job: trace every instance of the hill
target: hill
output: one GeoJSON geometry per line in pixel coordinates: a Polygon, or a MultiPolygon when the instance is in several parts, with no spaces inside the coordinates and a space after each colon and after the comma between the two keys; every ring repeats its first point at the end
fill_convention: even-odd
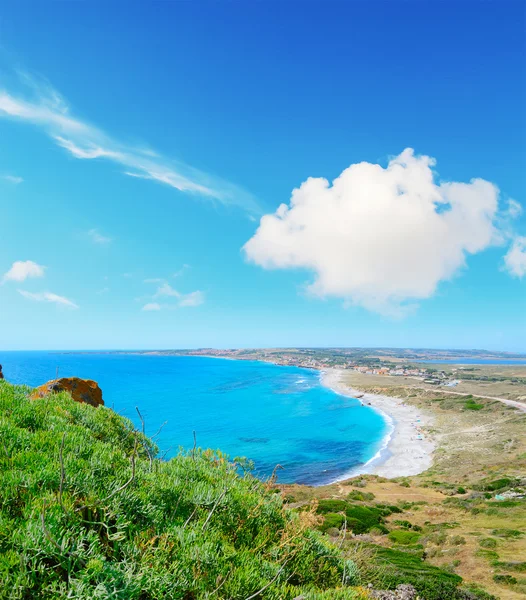
{"type": "MultiPolygon", "coordinates": [[[[423,590],[428,600],[447,598],[465,599],[489,596],[460,588],[461,577],[426,564],[420,554],[389,550],[349,547],[324,534],[328,511],[339,516],[335,507],[321,510],[317,504],[296,508],[284,502],[284,495],[270,482],[261,482],[250,474],[250,463],[244,459],[232,461],[218,451],[195,449],[183,451],[167,462],[159,459],[154,441],[135,429],[131,422],[107,408],[75,403],[66,392],[36,400],[29,400],[30,388],[0,383],[0,599],[89,598],[198,600],[206,598],[243,599],[354,599],[372,597],[366,587],[369,582],[392,588],[408,579],[423,590]]],[[[383,519],[365,513],[346,503],[343,520],[383,519]]]]}

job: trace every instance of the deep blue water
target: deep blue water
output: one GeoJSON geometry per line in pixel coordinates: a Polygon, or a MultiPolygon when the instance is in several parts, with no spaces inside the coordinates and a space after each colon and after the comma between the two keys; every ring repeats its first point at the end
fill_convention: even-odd
{"type": "Polygon", "coordinates": [[[278,472],[279,481],[317,485],[330,482],[342,477],[374,456],[379,449],[387,432],[387,425],[380,415],[356,400],[339,395],[321,385],[318,371],[247,361],[236,361],[197,357],[105,354],[62,354],[39,352],[0,352],[0,363],[7,381],[35,386],[54,378],[58,366],[60,376],[77,376],[96,380],[102,389],[105,403],[140,426],[135,407],[138,406],[146,421],[146,432],[152,435],[167,421],[157,440],[161,453],[167,451],[166,458],[174,455],[180,447],[190,448],[193,444],[193,430],[199,446],[220,449],[232,457],[245,456],[255,461],[256,475],[269,476],[277,463],[285,467],[278,472]]]}
{"type": "Polygon", "coordinates": [[[442,360],[438,359],[426,360],[418,360],[412,362],[425,363],[443,364],[474,365],[521,365],[526,366],[526,359],[478,359],[460,358],[453,360],[442,360]]]}

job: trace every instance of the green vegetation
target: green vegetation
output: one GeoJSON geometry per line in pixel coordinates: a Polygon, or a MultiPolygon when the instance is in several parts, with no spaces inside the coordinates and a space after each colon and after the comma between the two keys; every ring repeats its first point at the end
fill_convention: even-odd
{"type": "Polygon", "coordinates": [[[73,402],[65,393],[33,402],[28,400],[28,388],[0,384],[0,598],[27,600],[50,598],[183,599],[215,598],[244,599],[252,596],[285,599],[354,583],[357,575],[355,566],[311,528],[315,521],[313,513],[284,510],[282,496],[250,475],[239,475],[238,468],[219,453],[198,450],[181,454],[166,463],[155,458],[155,444],[133,428],[132,423],[106,408],[94,408],[73,402]]]}
{"type": "MultiPolygon", "coordinates": [[[[319,488],[294,487],[282,493],[272,482],[261,482],[248,473],[250,462],[240,458],[233,462],[218,451],[196,449],[182,453],[169,461],[158,460],[155,444],[134,428],[131,422],[105,407],[95,408],[73,402],[66,393],[30,402],[27,388],[0,382],[0,600],[88,599],[173,600],[291,600],[300,596],[307,600],[357,600],[369,597],[364,588],[369,584],[380,589],[393,589],[401,583],[413,584],[421,598],[463,600],[493,598],[478,589],[462,588],[460,576],[452,572],[459,560],[438,567],[428,563],[426,555],[440,557],[441,549],[427,544],[440,535],[452,545],[465,541],[461,536],[447,536],[443,530],[459,525],[455,522],[431,524],[417,511],[428,504],[426,500],[376,502],[376,492],[362,490],[369,482],[365,476],[341,493],[342,497],[322,498],[319,488]],[[382,535],[381,546],[371,543],[382,535]]],[[[501,538],[499,547],[520,533],[512,529],[497,529],[492,534],[501,538]]],[[[501,562],[499,570],[522,572],[501,562]]],[[[459,548],[447,547],[444,551],[451,554],[459,548]]],[[[487,530],[505,523],[495,521],[487,530]]],[[[497,561],[496,553],[487,559],[497,561]]]]}
{"type": "Polygon", "coordinates": [[[420,537],[419,533],[406,530],[394,530],[389,533],[388,538],[396,544],[405,545],[413,544],[417,542],[420,537]]]}
{"type": "Polygon", "coordinates": [[[510,575],[504,574],[497,574],[493,576],[493,578],[496,583],[499,583],[507,585],[512,585],[517,583],[517,579],[514,577],[510,575]]]}
{"type": "MultiPolygon", "coordinates": [[[[392,589],[402,583],[409,583],[415,587],[420,597],[429,600],[457,600],[470,598],[465,591],[458,588],[461,579],[459,576],[424,562],[419,554],[388,548],[379,547],[375,551],[375,571],[367,574],[377,587],[392,589]]],[[[471,598],[484,598],[485,595],[474,594],[471,598]]],[[[486,598],[492,598],[488,594],[486,598]]]]}
{"type": "Polygon", "coordinates": [[[474,410],[476,411],[481,410],[485,407],[483,406],[485,405],[476,403],[473,399],[470,399],[465,402],[464,406],[466,410],[474,410]]]}

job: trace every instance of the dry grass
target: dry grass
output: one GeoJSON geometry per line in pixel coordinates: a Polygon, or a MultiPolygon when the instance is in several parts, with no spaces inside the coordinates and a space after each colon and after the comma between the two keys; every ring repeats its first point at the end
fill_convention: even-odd
{"type": "MultiPolygon", "coordinates": [[[[298,502],[305,503],[317,498],[345,498],[353,489],[374,494],[374,503],[378,502],[402,506],[406,503],[417,503],[405,509],[402,513],[391,515],[388,519],[395,528],[394,521],[403,519],[428,531],[434,525],[438,527],[445,524],[453,526],[444,528],[445,540],[440,545],[433,542],[424,532],[422,540],[428,553],[427,562],[443,568],[460,561],[453,569],[467,582],[477,583],[502,600],[518,600],[524,597],[524,593],[493,582],[493,574],[506,572],[493,567],[488,557],[481,555],[479,542],[483,538],[492,537],[497,540],[496,550],[500,561],[526,561],[526,535],[518,539],[512,539],[491,535],[494,529],[510,529],[523,530],[526,519],[526,505],[497,509],[497,514],[489,515],[483,512],[475,515],[470,511],[448,504],[448,494],[431,487],[421,487],[418,478],[407,478],[412,487],[407,488],[394,481],[382,479],[376,476],[363,476],[338,484],[315,488],[293,485],[281,486],[284,492],[293,496],[298,502]],[[454,543],[458,535],[466,542],[459,544],[454,543]],[[357,480],[361,481],[358,488],[355,484],[357,480]]],[[[391,545],[386,536],[374,536],[374,543],[386,546],[391,545]]],[[[514,574],[520,580],[521,574],[514,574]]]]}

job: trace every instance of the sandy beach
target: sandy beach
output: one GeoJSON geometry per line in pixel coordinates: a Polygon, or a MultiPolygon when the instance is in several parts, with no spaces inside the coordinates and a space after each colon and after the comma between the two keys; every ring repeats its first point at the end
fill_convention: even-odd
{"type": "Polygon", "coordinates": [[[387,396],[364,393],[349,387],[341,381],[345,372],[337,369],[329,369],[322,373],[322,383],[340,394],[354,398],[359,398],[362,403],[369,406],[382,414],[389,424],[391,430],[385,445],[374,458],[357,471],[347,475],[352,476],[365,473],[374,474],[390,478],[414,475],[421,473],[432,466],[432,455],[435,449],[435,445],[432,438],[422,430],[432,424],[432,417],[413,406],[406,404],[403,400],[387,396]]]}

